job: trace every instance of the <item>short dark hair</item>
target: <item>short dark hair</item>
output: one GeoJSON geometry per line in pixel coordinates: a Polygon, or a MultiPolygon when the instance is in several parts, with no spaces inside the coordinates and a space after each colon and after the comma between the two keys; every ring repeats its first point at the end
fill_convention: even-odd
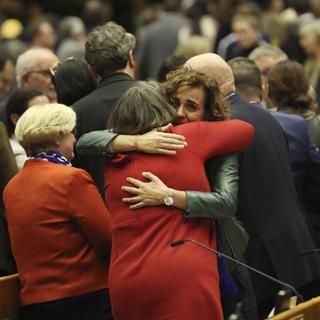
{"type": "Polygon", "coordinates": [[[312,102],[312,98],[309,94],[310,83],[303,66],[299,63],[294,61],[289,60],[280,62],[273,67],[268,73],[268,94],[270,98],[276,102],[278,108],[285,107],[289,107],[297,109],[307,109],[311,106],[312,102]]]}
{"type": "Polygon", "coordinates": [[[159,127],[160,127],[176,121],[176,111],[173,107],[169,105],[167,101],[160,91],[158,85],[148,82],[141,82],[136,86],[131,88],[123,94],[114,107],[110,115],[108,122],[107,127],[120,134],[142,134],[159,127]]]}
{"type": "Polygon", "coordinates": [[[5,112],[6,116],[6,124],[8,131],[9,138],[12,134],[13,134],[15,129],[15,125],[11,122],[10,116],[15,113],[19,115],[20,116],[26,111],[28,107],[28,103],[34,98],[38,96],[44,96],[43,92],[40,91],[35,89],[26,88],[24,89],[17,89],[14,94],[10,97],[7,103],[5,112]]]}
{"type": "Polygon", "coordinates": [[[184,65],[184,63],[189,59],[185,56],[179,55],[171,55],[164,60],[161,65],[158,72],[158,81],[161,82],[165,81],[168,73],[177,69],[184,65]]]}
{"type": "Polygon", "coordinates": [[[118,70],[125,68],[128,61],[129,53],[135,48],[135,37],[131,34],[126,32],[126,30],[121,26],[114,22],[108,22],[107,24],[94,28],[88,35],[85,47],[85,59],[94,71],[101,77],[105,75],[113,73],[118,70]]]}
{"type": "Polygon", "coordinates": [[[247,58],[243,57],[237,57],[227,61],[232,70],[235,81],[235,85],[237,93],[242,97],[248,100],[250,100],[259,96],[261,92],[262,85],[261,76],[259,69],[255,62],[247,58]]]}
{"type": "Polygon", "coordinates": [[[73,105],[77,101],[97,88],[97,83],[95,79],[86,62],[70,57],[56,67],[52,72],[52,81],[57,93],[58,102],[69,106],[73,105]]]}
{"type": "Polygon", "coordinates": [[[205,121],[212,121],[225,120],[229,118],[231,113],[230,107],[220,91],[218,84],[214,79],[208,77],[203,73],[193,70],[187,67],[182,67],[178,69],[169,73],[166,80],[162,86],[162,90],[164,94],[172,105],[175,105],[176,97],[176,93],[179,88],[183,86],[200,87],[204,88],[205,94],[205,121]]]}

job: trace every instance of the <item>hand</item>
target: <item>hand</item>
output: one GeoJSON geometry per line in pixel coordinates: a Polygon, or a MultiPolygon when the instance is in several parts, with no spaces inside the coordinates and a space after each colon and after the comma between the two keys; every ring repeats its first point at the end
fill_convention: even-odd
{"type": "Polygon", "coordinates": [[[167,194],[168,188],[158,177],[149,172],[143,172],[142,175],[151,182],[143,182],[139,180],[129,177],[127,179],[128,182],[134,185],[134,187],[122,186],[121,188],[122,190],[135,195],[135,196],[128,198],[123,198],[122,201],[126,203],[131,204],[130,209],[137,209],[148,206],[158,206],[163,204],[163,200],[167,194]]]}
{"type": "Polygon", "coordinates": [[[137,144],[138,150],[142,151],[146,153],[154,154],[175,155],[177,150],[183,149],[187,144],[184,137],[180,135],[165,132],[171,125],[172,124],[150,131],[142,135],[138,136],[138,140],[137,144]]]}

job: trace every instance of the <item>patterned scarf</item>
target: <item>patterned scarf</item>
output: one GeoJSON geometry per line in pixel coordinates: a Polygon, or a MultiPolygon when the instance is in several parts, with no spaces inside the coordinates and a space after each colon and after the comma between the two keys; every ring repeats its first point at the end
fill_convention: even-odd
{"type": "Polygon", "coordinates": [[[55,151],[49,151],[47,152],[43,152],[32,157],[30,158],[35,158],[40,159],[54,163],[59,164],[61,164],[67,166],[72,166],[72,164],[61,154],[55,151]]]}

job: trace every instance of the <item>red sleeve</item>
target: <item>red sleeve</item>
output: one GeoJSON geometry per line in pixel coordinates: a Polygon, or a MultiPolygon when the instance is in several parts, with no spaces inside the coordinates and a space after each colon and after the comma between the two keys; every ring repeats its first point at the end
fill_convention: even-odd
{"type": "Polygon", "coordinates": [[[189,151],[194,154],[205,160],[214,156],[232,152],[238,152],[243,150],[253,139],[255,130],[251,124],[240,120],[225,120],[227,121],[205,122],[191,122],[177,127],[176,133],[184,135],[188,143],[189,151]]]}
{"type": "Polygon", "coordinates": [[[103,201],[90,175],[83,170],[76,170],[71,179],[68,194],[69,205],[72,216],[88,239],[98,251],[104,255],[109,255],[111,248],[111,221],[110,214],[103,201]]]}

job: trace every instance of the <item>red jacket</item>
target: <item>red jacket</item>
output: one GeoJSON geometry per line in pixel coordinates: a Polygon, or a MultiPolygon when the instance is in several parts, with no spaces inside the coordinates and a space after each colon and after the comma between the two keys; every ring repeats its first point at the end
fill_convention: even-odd
{"type": "Polygon", "coordinates": [[[80,169],[52,163],[38,159],[31,159],[26,162],[24,168],[9,182],[4,192],[4,199],[12,248],[17,264],[18,271],[21,282],[21,305],[45,302],[90,293],[107,287],[107,257],[110,253],[111,241],[111,233],[110,216],[97,189],[88,173],[80,169]]]}

